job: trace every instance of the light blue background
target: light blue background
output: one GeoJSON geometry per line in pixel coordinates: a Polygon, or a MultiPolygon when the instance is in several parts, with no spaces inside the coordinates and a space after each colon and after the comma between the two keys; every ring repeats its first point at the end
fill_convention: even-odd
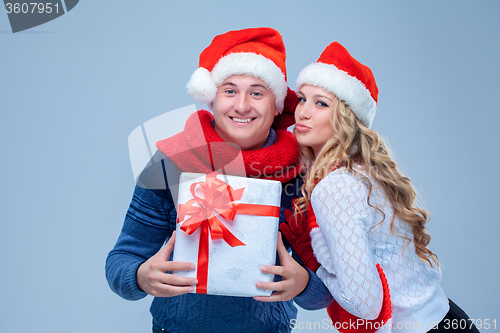
{"type": "MultiPolygon", "coordinates": [[[[167,1],[82,1],[69,13],[53,21],[25,32],[12,35],[6,14],[0,13],[0,91],[2,172],[0,251],[0,332],[150,332],[149,298],[138,302],[126,302],[111,292],[104,277],[104,262],[120,231],[134,186],[126,139],[134,128],[157,115],[193,103],[183,88],[198,65],[198,56],[215,35],[231,30],[260,26],[271,26],[282,32],[288,52],[288,76],[292,88],[300,70],[318,57],[328,43],[338,40],[358,59],[372,68],[380,91],[378,109],[374,126],[390,143],[400,167],[410,176],[432,218],[429,228],[433,236],[431,248],[439,255],[443,274],[442,285],[446,293],[473,318],[499,320],[499,203],[498,148],[500,53],[500,1],[252,1],[239,2],[215,1],[171,3],[167,1]]],[[[322,321],[327,313],[300,311],[298,321],[322,321]]]]}

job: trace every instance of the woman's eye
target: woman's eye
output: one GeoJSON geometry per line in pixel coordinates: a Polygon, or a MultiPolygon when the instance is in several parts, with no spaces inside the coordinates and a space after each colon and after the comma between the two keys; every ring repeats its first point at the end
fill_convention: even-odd
{"type": "Polygon", "coordinates": [[[327,107],[329,106],[325,103],[321,101],[317,101],[317,105],[321,107],[327,107]]]}
{"type": "Polygon", "coordinates": [[[301,97],[298,97],[299,104],[301,102],[305,102],[306,101],[305,98],[301,97]]]}

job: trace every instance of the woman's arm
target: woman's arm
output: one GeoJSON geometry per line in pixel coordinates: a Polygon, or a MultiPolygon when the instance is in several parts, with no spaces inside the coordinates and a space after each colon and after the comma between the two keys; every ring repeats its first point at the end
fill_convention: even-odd
{"type": "MultiPolygon", "coordinates": [[[[316,217],[317,223],[325,240],[329,259],[318,255],[318,260],[322,266],[318,269],[317,273],[330,291],[337,302],[347,311],[356,316],[366,319],[375,319],[379,315],[382,304],[383,295],[381,282],[367,235],[368,229],[373,223],[367,201],[368,191],[362,180],[346,172],[332,172],[317,185],[313,191],[311,201],[316,217]]],[[[315,248],[315,253],[322,252],[315,248]]]]}

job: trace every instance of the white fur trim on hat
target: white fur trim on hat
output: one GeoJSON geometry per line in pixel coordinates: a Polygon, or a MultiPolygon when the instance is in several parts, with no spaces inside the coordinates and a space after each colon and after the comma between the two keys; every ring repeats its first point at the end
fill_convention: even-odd
{"type": "Polygon", "coordinates": [[[188,93],[195,101],[208,104],[214,100],[217,91],[217,87],[214,82],[211,74],[206,68],[200,67],[194,71],[186,87],[188,93]]]}
{"type": "Polygon", "coordinates": [[[261,55],[253,53],[231,53],[221,58],[214,67],[211,72],[203,68],[198,68],[193,74],[186,87],[190,96],[198,102],[209,103],[214,101],[217,88],[225,79],[233,75],[251,75],[262,79],[268,86],[275,98],[276,107],[280,113],[283,111],[285,98],[287,93],[287,84],[284,75],[279,67],[271,60],[261,55]]]}
{"type": "Polygon", "coordinates": [[[348,105],[358,118],[366,127],[371,128],[372,123],[376,110],[377,106],[369,91],[361,81],[344,71],[340,70],[335,65],[320,63],[311,63],[301,71],[296,82],[297,93],[304,84],[316,86],[324,89],[334,94],[348,105]]]}

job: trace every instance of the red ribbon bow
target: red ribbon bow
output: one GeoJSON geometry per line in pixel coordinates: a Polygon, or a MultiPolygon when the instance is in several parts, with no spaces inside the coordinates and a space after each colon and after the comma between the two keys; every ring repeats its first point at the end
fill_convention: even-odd
{"type": "Polygon", "coordinates": [[[190,188],[193,199],[188,200],[185,204],[179,204],[178,209],[178,223],[184,221],[180,227],[185,233],[191,235],[200,227],[200,238],[198,258],[198,269],[197,274],[198,284],[196,288],[196,293],[206,294],[207,292],[209,237],[213,240],[218,239],[222,239],[228,243],[231,247],[239,246],[244,244],[230,232],[214,213],[214,212],[228,220],[233,221],[237,213],[243,214],[263,216],[279,217],[280,212],[280,208],[276,206],[256,205],[252,204],[234,203],[233,201],[240,200],[245,188],[242,188],[234,190],[230,185],[216,178],[217,173],[206,174],[206,181],[193,183],[190,188]],[[196,186],[200,186],[204,194],[204,198],[196,196],[196,186]],[[186,215],[191,216],[184,222],[186,215]]]}

